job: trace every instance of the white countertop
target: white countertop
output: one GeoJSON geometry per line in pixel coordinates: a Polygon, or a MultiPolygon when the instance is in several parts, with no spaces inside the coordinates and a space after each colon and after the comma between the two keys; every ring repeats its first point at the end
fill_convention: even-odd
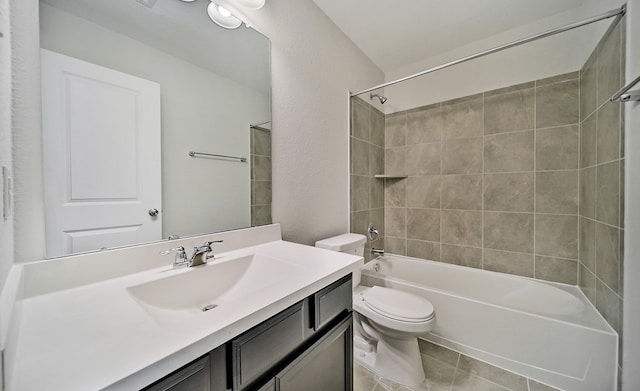
{"type": "Polygon", "coordinates": [[[300,266],[300,270],[280,283],[237,301],[233,308],[222,306],[210,311],[200,313],[187,320],[169,324],[157,322],[127,291],[129,287],[176,273],[197,272],[197,268],[173,270],[171,265],[26,298],[17,302],[14,321],[17,326],[15,350],[7,391],[47,390],[128,390],[141,388],[188,363],[345,275],[358,269],[364,263],[361,257],[328,251],[278,240],[215,255],[221,260],[248,254],[259,254],[293,262],[300,266]]]}

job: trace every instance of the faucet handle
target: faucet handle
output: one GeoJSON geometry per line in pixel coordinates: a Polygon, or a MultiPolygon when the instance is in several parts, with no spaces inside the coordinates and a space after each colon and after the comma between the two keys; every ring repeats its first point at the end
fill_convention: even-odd
{"type": "Polygon", "coordinates": [[[179,268],[188,265],[189,261],[188,261],[186,252],[184,246],[180,246],[175,248],[166,250],[160,252],[161,255],[167,255],[171,253],[175,252],[173,268],[179,268]]]}
{"type": "MultiPolygon", "coordinates": [[[[209,247],[209,249],[207,252],[207,253],[211,251],[212,251],[211,246],[212,244],[217,243],[222,243],[225,241],[223,240],[218,240],[214,241],[207,241],[205,242],[205,246],[209,247]]],[[[216,258],[214,254],[208,255],[210,254],[207,254],[205,259],[207,260],[216,258]]]]}

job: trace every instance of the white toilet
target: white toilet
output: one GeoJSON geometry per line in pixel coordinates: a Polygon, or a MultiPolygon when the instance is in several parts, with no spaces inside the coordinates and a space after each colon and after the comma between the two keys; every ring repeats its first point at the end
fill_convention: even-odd
{"type": "MultiPolygon", "coordinates": [[[[425,378],[417,338],[430,332],[435,326],[435,313],[432,304],[424,298],[411,293],[380,286],[367,287],[358,285],[360,281],[360,274],[353,276],[354,287],[353,292],[354,326],[354,355],[357,362],[381,376],[397,383],[409,386],[416,386],[422,384],[425,378]]],[[[363,256],[366,239],[364,235],[349,233],[316,242],[316,247],[363,256]]]]}

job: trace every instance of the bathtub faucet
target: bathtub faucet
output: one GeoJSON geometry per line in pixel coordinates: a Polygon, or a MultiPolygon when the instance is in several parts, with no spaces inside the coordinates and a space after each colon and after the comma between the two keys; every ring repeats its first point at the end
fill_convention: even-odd
{"type": "Polygon", "coordinates": [[[380,249],[372,248],[370,250],[371,254],[382,256],[385,254],[384,249],[380,249]]]}

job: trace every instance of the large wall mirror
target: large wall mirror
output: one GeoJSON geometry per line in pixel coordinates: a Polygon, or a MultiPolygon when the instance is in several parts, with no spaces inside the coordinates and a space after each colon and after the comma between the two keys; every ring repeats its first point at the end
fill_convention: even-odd
{"type": "Polygon", "coordinates": [[[184,2],[177,0],[40,0],[40,37],[42,69],[43,159],[46,247],[47,258],[89,251],[271,223],[270,43],[267,38],[251,28],[223,29],[209,19],[206,11],[207,1],[184,2]]]}

